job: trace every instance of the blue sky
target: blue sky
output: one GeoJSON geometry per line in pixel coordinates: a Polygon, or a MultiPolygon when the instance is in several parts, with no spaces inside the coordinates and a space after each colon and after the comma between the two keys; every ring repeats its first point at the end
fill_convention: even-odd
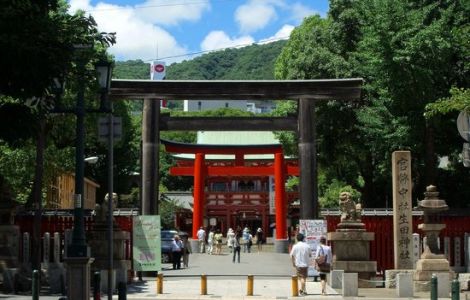
{"type": "Polygon", "coordinates": [[[231,47],[238,47],[255,43],[260,43],[282,39],[287,39],[293,28],[301,24],[304,17],[314,14],[325,16],[328,10],[328,0],[106,0],[102,1],[88,0],[69,0],[71,12],[81,9],[94,16],[98,24],[99,30],[107,32],[116,32],[117,42],[109,51],[119,60],[140,59],[147,62],[161,58],[169,63],[191,59],[204,52],[231,47]]]}

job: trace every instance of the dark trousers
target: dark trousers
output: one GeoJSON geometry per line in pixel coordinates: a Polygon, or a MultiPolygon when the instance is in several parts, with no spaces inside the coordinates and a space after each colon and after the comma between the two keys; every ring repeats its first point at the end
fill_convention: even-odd
{"type": "Polygon", "coordinates": [[[181,258],[182,254],[181,251],[175,251],[173,252],[172,253],[172,257],[173,269],[180,269],[181,267],[181,258]]]}
{"type": "Polygon", "coordinates": [[[233,252],[233,262],[235,262],[235,259],[238,252],[238,263],[240,263],[240,246],[236,246],[238,247],[234,247],[233,252]]]}

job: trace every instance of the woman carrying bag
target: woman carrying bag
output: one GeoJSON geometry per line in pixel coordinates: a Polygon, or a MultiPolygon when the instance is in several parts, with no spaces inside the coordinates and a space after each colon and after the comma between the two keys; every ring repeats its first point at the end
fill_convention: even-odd
{"type": "Polygon", "coordinates": [[[326,274],[330,272],[332,260],[332,256],[331,247],[326,245],[326,240],[325,236],[320,238],[320,243],[317,248],[314,260],[315,262],[315,269],[319,272],[320,276],[321,284],[321,291],[322,295],[326,295],[326,274]]]}

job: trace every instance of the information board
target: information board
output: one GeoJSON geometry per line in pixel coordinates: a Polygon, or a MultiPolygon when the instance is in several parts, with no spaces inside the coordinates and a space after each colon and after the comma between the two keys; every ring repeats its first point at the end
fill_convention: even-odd
{"type": "Polygon", "coordinates": [[[318,272],[314,269],[313,259],[316,254],[316,250],[320,242],[319,241],[322,236],[326,238],[327,232],[327,225],[325,220],[299,220],[299,232],[303,234],[305,238],[305,242],[310,246],[312,253],[311,251],[312,262],[308,270],[308,276],[318,276],[318,272]]]}
{"type": "Polygon", "coordinates": [[[160,216],[154,215],[146,215],[144,216],[133,216],[133,262],[134,270],[139,271],[161,271],[161,235],[160,216]]]}

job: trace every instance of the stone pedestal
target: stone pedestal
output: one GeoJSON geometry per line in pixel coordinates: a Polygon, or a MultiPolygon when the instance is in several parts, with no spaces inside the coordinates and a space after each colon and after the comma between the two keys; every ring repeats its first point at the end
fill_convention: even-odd
{"type": "Polygon", "coordinates": [[[417,292],[426,292],[430,291],[430,285],[429,283],[433,274],[448,274],[448,282],[452,281],[453,274],[450,270],[449,262],[444,255],[434,254],[427,252],[425,252],[417,263],[415,272],[413,276],[414,284],[414,290],[417,292]]]}
{"type": "Polygon", "coordinates": [[[286,239],[277,239],[274,241],[274,245],[275,253],[288,253],[289,251],[288,252],[289,245],[289,241],[286,239]]]}
{"type": "MultiPolygon", "coordinates": [[[[104,280],[103,273],[107,273],[109,262],[109,257],[108,253],[109,249],[108,232],[104,230],[94,230],[89,233],[88,245],[89,244],[94,261],[91,267],[93,272],[97,271],[101,271],[102,276],[101,285],[101,291],[107,291],[108,284],[107,280],[104,280]]],[[[131,264],[130,260],[126,260],[125,245],[125,241],[129,239],[130,233],[115,228],[113,232],[113,274],[120,274],[119,279],[126,283],[128,278],[122,278],[123,274],[127,274],[127,271],[131,269],[131,264]]],[[[118,284],[117,280],[117,276],[113,275],[114,280],[113,285],[115,288],[118,284]]]]}
{"type": "Polygon", "coordinates": [[[344,270],[345,273],[358,273],[359,282],[358,283],[359,287],[375,287],[374,283],[366,282],[376,275],[377,263],[370,260],[370,241],[374,240],[374,233],[355,229],[339,229],[338,231],[328,233],[328,240],[333,242],[334,246],[332,267],[336,270],[344,270]]]}
{"type": "Polygon", "coordinates": [[[65,263],[67,267],[67,300],[81,300],[90,298],[90,284],[91,280],[90,275],[90,266],[93,261],[93,258],[87,257],[69,257],[65,259],[65,263]]]}

